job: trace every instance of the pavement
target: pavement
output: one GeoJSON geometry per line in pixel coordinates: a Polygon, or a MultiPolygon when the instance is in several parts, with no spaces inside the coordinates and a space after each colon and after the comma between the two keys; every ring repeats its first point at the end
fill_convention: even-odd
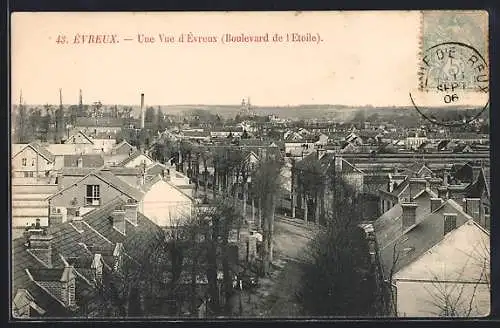
{"type": "Polygon", "coordinates": [[[257,318],[261,317],[266,318],[272,317],[276,318],[297,317],[302,315],[300,306],[295,297],[296,292],[301,280],[303,262],[308,261],[307,246],[318,230],[313,224],[306,224],[301,220],[297,220],[281,217],[276,217],[275,226],[274,251],[274,257],[269,277],[259,278],[259,286],[254,290],[237,292],[231,299],[234,316],[257,318]]]}

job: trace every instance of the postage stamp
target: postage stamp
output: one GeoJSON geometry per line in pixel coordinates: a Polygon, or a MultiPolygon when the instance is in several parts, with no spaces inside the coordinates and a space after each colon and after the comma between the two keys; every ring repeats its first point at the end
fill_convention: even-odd
{"type": "Polygon", "coordinates": [[[489,92],[488,35],[488,13],[484,11],[421,11],[420,47],[418,68],[418,90],[419,96],[410,96],[414,105],[421,113],[422,107],[459,106],[466,106],[475,108],[459,123],[467,123],[475,119],[487,108],[489,92]]]}

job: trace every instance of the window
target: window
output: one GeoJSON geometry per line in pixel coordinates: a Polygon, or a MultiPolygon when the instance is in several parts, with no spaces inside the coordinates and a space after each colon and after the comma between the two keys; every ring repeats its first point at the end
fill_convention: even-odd
{"type": "Polygon", "coordinates": [[[32,159],[31,166],[35,166],[35,159],[32,159]]]}
{"type": "Polygon", "coordinates": [[[86,188],[86,195],[85,202],[86,200],[86,205],[99,206],[100,204],[100,192],[99,185],[87,185],[86,188]]]}
{"type": "Polygon", "coordinates": [[[27,159],[26,158],[22,158],[22,166],[27,166],[27,159]]]}
{"type": "Polygon", "coordinates": [[[26,178],[30,178],[34,177],[34,175],[32,171],[26,171],[28,172],[24,172],[24,177],[26,178]]]}

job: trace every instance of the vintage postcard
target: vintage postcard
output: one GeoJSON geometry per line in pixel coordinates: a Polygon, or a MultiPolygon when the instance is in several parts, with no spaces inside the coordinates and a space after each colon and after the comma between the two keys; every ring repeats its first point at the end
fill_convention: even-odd
{"type": "Polygon", "coordinates": [[[256,318],[371,318],[484,317],[490,314],[490,156],[488,12],[484,11],[328,11],[320,12],[19,12],[11,14],[11,239],[11,287],[9,304],[11,320],[174,318],[221,319],[256,318]]]}

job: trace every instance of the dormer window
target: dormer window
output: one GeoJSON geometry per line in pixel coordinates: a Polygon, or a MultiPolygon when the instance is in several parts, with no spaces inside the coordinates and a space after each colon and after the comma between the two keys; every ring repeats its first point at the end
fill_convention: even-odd
{"type": "Polygon", "coordinates": [[[87,185],[86,188],[86,194],[85,201],[86,205],[95,206],[99,206],[100,204],[100,186],[98,185],[87,185]]]}

